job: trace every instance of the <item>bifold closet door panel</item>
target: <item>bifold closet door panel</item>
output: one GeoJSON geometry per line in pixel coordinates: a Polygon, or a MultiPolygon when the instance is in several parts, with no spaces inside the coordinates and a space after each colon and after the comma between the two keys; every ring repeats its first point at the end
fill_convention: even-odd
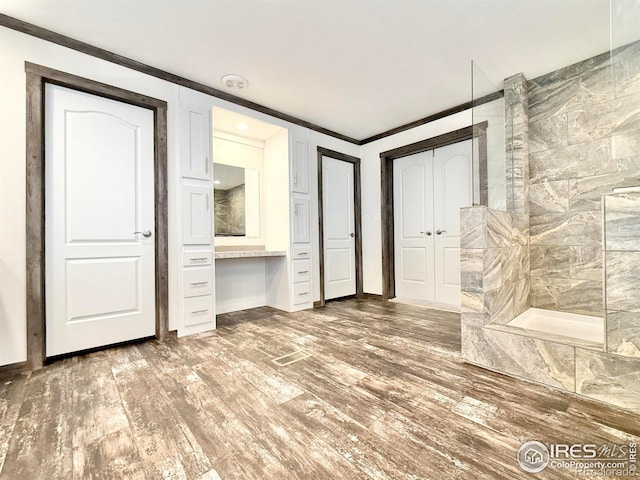
{"type": "Polygon", "coordinates": [[[460,209],[472,205],[472,185],[471,162],[472,147],[471,139],[439,148],[434,150],[434,180],[433,187],[434,195],[435,257],[435,297],[437,302],[454,305],[460,305],[461,274],[460,269],[460,209]]]}
{"type": "Polygon", "coordinates": [[[433,301],[435,294],[433,286],[433,244],[434,240],[433,227],[433,151],[428,151],[394,160],[394,248],[396,296],[402,298],[433,301]]]}

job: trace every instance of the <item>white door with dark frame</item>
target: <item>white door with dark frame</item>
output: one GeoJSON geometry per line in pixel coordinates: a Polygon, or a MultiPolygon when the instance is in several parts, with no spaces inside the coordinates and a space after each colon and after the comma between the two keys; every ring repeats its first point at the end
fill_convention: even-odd
{"type": "Polygon", "coordinates": [[[155,299],[154,125],[153,111],[54,85],[47,85],[45,92],[45,228],[46,356],[54,356],[155,335],[156,326],[155,299]]]}
{"type": "Polygon", "coordinates": [[[471,171],[471,141],[467,140],[424,152],[414,154],[394,160],[394,245],[395,291],[397,299],[415,300],[456,307],[460,307],[460,208],[471,205],[472,184],[471,171]]]}
{"type": "Polygon", "coordinates": [[[323,219],[324,271],[324,296],[325,300],[348,296],[356,294],[355,214],[354,179],[354,164],[329,157],[323,156],[322,163],[323,219]]]}

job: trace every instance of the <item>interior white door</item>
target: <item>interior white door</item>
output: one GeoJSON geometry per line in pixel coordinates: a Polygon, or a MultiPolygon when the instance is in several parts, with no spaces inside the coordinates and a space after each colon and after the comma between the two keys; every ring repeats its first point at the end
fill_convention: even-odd
{"type": "Polygon", "coordinates": [[[45,94],[45,135],[46,351],[48,357],[155,335],[155,325],[154,118],[152,111],[61,87],[47,84],[45,94]]]}
{"type": "Polygon", "coordinates": [[[352,163],[339,160],[329,157],[323,157],[322,162],[323,196],[324,285],[324,292],[325,300],[347,296],[356,294],[355,222],[354,175],[354,167],[352,163]]]}
{"type": "Polygon", "coordinates": [[[434,193],[435,259],[435,300],[440,303],[460,306],[461,298],[460,261],[460,209],[471,205],[472,183],[471,165],[472,140],[468,140],[439,148],[434,150],[434,180],[433,189],[434,193]]]}
{"type": "Polygon", "coordinates": [[[434,256],[433,243],[433,180],[433,151],[426,151],[394,160],[394,243],[395,289],[396,297],[408,299],[425,300],[433,300],[435,295],[433,281],[434,256]]]}

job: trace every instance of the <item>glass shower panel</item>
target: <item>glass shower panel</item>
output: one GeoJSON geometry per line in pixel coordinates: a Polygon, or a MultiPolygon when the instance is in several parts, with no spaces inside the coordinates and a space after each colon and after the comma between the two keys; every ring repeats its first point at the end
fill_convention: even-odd
{"type": "Polygon", "coordinates": [[[631,173],[640,169],[640,0],[610,0],[610,70],[613,99],[611,110],[614,126],[611,136],[612,155],[619,172],[626,173],[631,181],[620,184],[604,197],[603,206],[604,253],[603,266],[605,282],[603,291],[605,312],[606,351],[622,357],[639,357],[640,316],[637,312],[637,304],[635,295],[624,295],[619,292],[636,292],[640,286],[636,276],[628,269],[640,256],[638,245],[638,219],[640,215],[640,182],[631,173]]]}
{"type": "MultiPolygon", "coordinates": [[[[620,53],[615,51],[621,47],[630,46],[640,40],[640,0],[610,0],[610,33],[611,49],[613,54],[620,53]]],[[[638,55],[638,47],[632,55],[638,55]]],[[[616,61],[614,55],[614,62],[616,61]]]]}
{"type": "MultiPolygon", "coordinates": [[[[614,98],[621,103],[623,98],[627,108],[631,108],[635,113],[624,122],[622,131],[638,130],[640,117],[637,108],[640,102],[640,0],[610,0],[610,39],[611,73],[614,98]]],[[[640,156],[640,141],[634,144],[635,156],[640,156]]],[[[616,133],[614,129],[613,147],[616,147],[616,133]]],[[[620,146],[629,142],[619,141],[620,146]]],[[[615,152],[617,156],[620,152],[615,152]]]]}
{"type": "Polygon", "coordinates": [[[492,82],[475,61],[472,61],[472,120],[474,128],[473,153],[473,178],[474,192],[473,199],[474,205],[482,205],[498,210],[506,210],[508,205],[514,203],[507,200],[512,197],[513,190],[508,179],[509,168],[505,156],[505,102],[502,91],[492,82]]]}

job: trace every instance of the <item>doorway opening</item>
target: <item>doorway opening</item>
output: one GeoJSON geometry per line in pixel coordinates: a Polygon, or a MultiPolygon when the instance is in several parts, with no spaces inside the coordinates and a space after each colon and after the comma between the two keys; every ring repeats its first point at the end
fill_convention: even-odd
{"type": "MultiPolygon", "coordinates": [[[[440,149],[469,140],[473,140],[473,148],[480,152],[480,163],[482,163],[482,152],[486,152],[486,123],[471,126],[418,142],[381,153],[381,207],[382,229],[382,265],[383,299],[389,300],[397,297],[396,281],[397,270],[396,237],[396,218],[398,214],[395,207],[394,184],[397,183],[394,178],[394,162],[399,159],[440,149]]],[[[447,235],[442,225],[434,226],[429,224],[429,228],[418,229],[421,236],[427,239],[444,239],[447,235]],[[441,231],[441,237],[435,232],[441,231]]],[[[469,148],[469,169],[473,168],[471,158],[471,148],[469,148]]],[[[480,169],[480,175],[486,175],[486,170],[480,169]]],[[[470,195],[473,191],[473,185],[469,185],[470,195]]],[[[433,177],[431,181],[433,186],[433,177]]]]}
{"type": "MultiPolygon", "coordinates": [[[[160,340],[166,339],[168,328],[168,274],[167,167],[167,105],[164,101],[34,64],[26,62],[27,131],[26,140],[26,188],[27,328],[27,362],[30,369],[42,368],[47,357],[46,351],[45,244],[45,85],[54,85],[149,110],[153,112],[153,150],[154,198],[153,215],[155,224],[154,239],[155,254],[153,259],[155,276],[153,285],[155,294],[152,300],[155,308],[155,336],[160,340]]],[[[146,237],[148,232],[140,232],[146,237]]]]}
{"type": "Polygon", "coordinates": [[[363,292],[361,214],[361,193],[360,162],[359,158],[324,148],[318,146],[317,151],[318,186],[319,254],[320,298],[319,305],[324,306],[327,300],[349,297],[362,298],[363,292]]]}

